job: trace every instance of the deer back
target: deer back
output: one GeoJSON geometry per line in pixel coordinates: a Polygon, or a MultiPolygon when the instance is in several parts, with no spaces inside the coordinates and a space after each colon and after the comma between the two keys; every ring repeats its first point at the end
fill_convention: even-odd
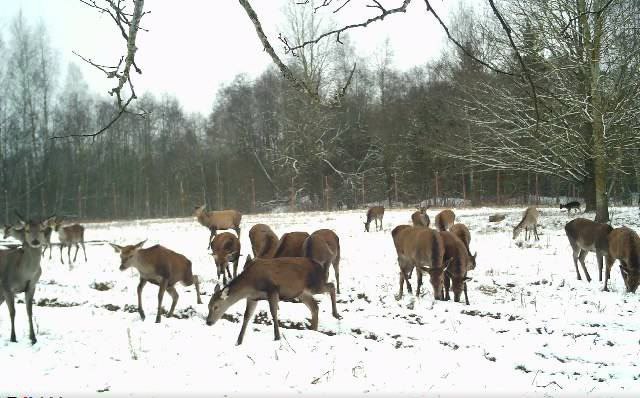
{"type": "Polygon", "coordinates": [[[190,283],[193,278],[191,261],[181,254],[175,252],[161,245],[155,245],[145,249],[140,249],[136,252],[134,265],[138,270],[142,277],[156,284],[160,277],[169,279],[169,286],[173,286],[177,282],[190,283]]]}
{"type": "Polygon", "coordinates": [[[454,224],[455,220],[455,213],[449,209],[445,209],[436,215],[435,222],[436,227],[440,231],[445,231],[449,229],[454,224]]]}
{"type": "Polygon", "coordinates": [[[304,242],[310,235],[306,232],[290,232],[282,235],[275,253],[273,257],[304,257],[304,242]]]}
{"type": "Polygon", "coordinates": [[[640,278],[640,238],[636,232],[627,227],[621,227],[613,230],[609,235],[609,256],[620,261],[626,286],[628,292],[635,292],[638,286],[640,278]]]}
{"type": "Polygon", "coordinates": [[[591,251],[607,252],[609,245],[609,235],[613,229],[609,224],[599,223],[583,218],[577,218],[565,224],[565,230],[567,237],[581,248],[591,251]]]}
{"type": "Polygon", "coordinates": [[[264,224],[256,224],[249,230],[249,236],[252,246],[254,257],[261,258],[273,258],[278,246],[278,238],[277,236],[270,227],[264,224]]]}
{"type": "Polygon", "coordinates": [[[226,264],[230,257],[234,257],[240,254],[241,247],[240,240],[233,233],[227,232],[215,235],[211,242],[211,247],[216,264],[226,264]]]}
{"type": "Polygon", "coordinates": [[[326,229],[322,229],[314,232],[304,241],[304,256],[311,259],[324,266],[331,262],[333,262],[335,258],[339,256],[340,250],[339,239],[333,230],[326,229]]]}

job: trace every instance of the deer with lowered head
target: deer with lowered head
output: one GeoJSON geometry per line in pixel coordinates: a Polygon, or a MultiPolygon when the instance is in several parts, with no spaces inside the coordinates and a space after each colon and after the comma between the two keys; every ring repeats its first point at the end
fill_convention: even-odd
{"type": "Polygon", "coordinates": [[[454,212],[449,209],[445,209],[436,215],[434,222],[436,228],[440,231],[447,231],[450,227],[454,225],[456,216],[454,212]]]}
{"type": "Polygon", "coordinates": [[[209,243],[216,234],[217,230],[233,229],[236,233],[238,238],[240,237],[240,225],[242,214],[235,210],[231,210],[213,211],[209,212],[205,211],[206,204],[201,206],[196,206],[194,210],[194,215],[199,223],[210,230],[209,243]]]}
{"type": "Polygon", "coordinates": [[[210,246],[212,251],[211,255],[213,256],[216,266],[218,279],[222,275],[223,279],[223,283],[227,284],[227,274],[230,280],[232,275],[229,269],[229,263],[233,262],[233,277],[237,277],[238,262],[241,248],[240,241],[235,235],[229,232],[225,232],[216,235],[213,239],[210,246]]]}
{"type": "Polygon", "coordinates": [[[398,298],[402,298],[403,294],[403,286],[406,281],[408,293],[412,293],[410,281],[413,270],[416,267],[417,283],[416,295],[419,296],[422,283],[423,272],[429,273],[434,296],[435,299],[442,300],[442,295],[444,279],[444,265],[443,261],[444,251],[443,241],[438,232],[429,228],[402,225],[395,227],[392,231],[392,235],[397,254],[399,268],[400,286],[398,298]]]}
{"type": "Polygon", "coordinates": [[[37,342],[33,325],[32,312],[35,289],[42,272],[40,264],[41,258],[42,244],[45,238],[45,231],[48,225],[48,220],[41,222],[30,220],[26,222],[20,217],[19,224],[10,227],[8,232],[5,226],[5,232],[21,241],[23,247],[0,250],[0,305],[6,301],[11,321],[11,329],[10,342],[16,342],[15,323],[15,295],[24,292],[26,308],[29,321],[29,336],[33,345],[37,342]]]}
{"type": "Polygon", "coordinates": [[[539,240],[539,236],[537,232],[537,224],[539,216],[539,212],[534,206],[530,206],[524,211],[523,216],[520,222],[514,227],[513,232],[512,239],[516,239],[523,229],[525,230],[525,240],[528,240],[530,234],[529,230],[531,229],[533,232],[535,240],[539,240]]]}
{"type": "Polygon", "coordinates": [[[273,258],[276,250],[278,246],[279,240],[277,236],[269,226],[264,224],[254,224],[249,231],[249,237],[252,247],[252,251],[255,258],[273,258]]]}
{"type": "Polygon", "coordinates": [[[57,232],[60,243],[60,255],[62,264],[64,264],[63,255],[63,249],[66,245],[68,249],[68,260],[69,268],[72,269],[72,263],[70,253],[72,245],[75,245],[76,250],[74,255],[73,262],[75,263],[79,249],[79,245],[82,246],[85,262],[87,261],[86,252],[84,241],[84,234],[85,228],[81,225],[76,223],[71,225],[65,226],[62,225],[63,219],[56,217],[52,224],[53,230],[57,232]]]}
{"type": "Polygon", "coordinates": [[[613,229],[609,224],[599,223],[583,218],[577,218],[565,224],[565,231],[573,252],[573,260],[578,280],[582,279],[577,265],[579,260],[588,283],[591,279],[584,261],[589,252],[595,252],[598,264],[599,278],[602,282],[603,258],[608,255],[609,249],[609,235],[613,229]]]}
{"type": "Polygon", "coordinates": [[[237,341],[237,345],[242,344],[244,335],[249,322],[253,317],[258,301],[267,299],[273,320],[275,340],[279,340],[280,336],[278,320],[278,301],[298,299],[307,306],[311,313],[311,330],[318,330],[318,304],[312,295],[317,294],[330,293],[333,317],[341,319],[336,306],[336,294],[334,284],[326,282],[324,269],[321,265],[308,258],[302,257],[292,258],[288,257],[269,259],[252,259],[248,256],[242,272],[221,289],[217,284],[209,303],[209,311],[206,322],[209,326],[215,324],[219,320],[229,307],[242,299],[246,299],[246,307],[240,332],[237,341]]]}
{"type": "Polygon", "coordinates": [[[465,299],[465,303],[469,305],[467,290],[467,282],[470,278],[467,275],[468,270],[475,268],[475,256],[468,255],[468,251],[461,239],[450,231],[443,231],[439,233],[442,239],[444,248],[444,259],[445,264],[444,285],[445,293],[444,300],[449,300],[449,289],[453,290],[454,298],[454,302],[459,302],[462,293],[464,293],[465,299]]]}
{"type": "Polygon", "coordinates": [[[616,260],[620,262],[620,269],[626,289],[626,293],[635,293],[640,282],[640,238],[636,232],[627,227],[621,227],[612,230],[608,237],[608,248],[607,265],[604,290],[607,291],[607,283],[610,277],[610,270],[616,260]]]}
{"type": "Polygon", "coordinates": [[[144,286],[149,282],[159,286],[157,313],[155,322],[160,324],[162,307],[162,299],[166,290],[172,298],[172,305],[166,317],[172,317],[179,296],[174,285],[179,282],[186,286],[195,285],[197,303],[201,304],[199,285],[199,276],[192,274],[192,263],[184,256],[160,245],[155,245],[145,249],[141,249],[146,240],[144,240],[134,245],[120,246],[116,244],[110,243],[116,252],[120,253],[121,264],[119,270],[124,271],[131,267],[138,270],[140,278],[137,289],[138,303],[138,311],[142,320],[146,319],[142,304],[141,296],[144,286]]]}
{"type": "Polygon", "coordinates": [[[376,229],[376,231],[384,229],[382,223],[385,209],[384,206],[373,206],[368,209],[366,215],[366,222],[364,222],[365,232],[369,232],[369,229],[371,221],[374,221],[376,229]],[[380,222],[380,226],[378,229],[378,220],[380,222]]]}
{"type": "Polygon", "coordinates": [[[304,242],[304,256],[313,260],[322,265],[325,271],[325,280],[328,280],[329,272],[329,267],[333,265],[337,288],[337,293],[340,294],[339,262],[340,264],[340,246],[339,239],[335,232],[329,229],[321,229],[312,233],[304,242]]]}
{"type": "Polygon", "coordinates": [[[428,207],[419,207],[413,214],[412,212],[411,218],[413,225],[414,226],[418,226],[429,227],[430,223],[430,219],[426,212],[426,211],[428,207]]]}
{"type": "Polygon", "coordinates": [[[448,231],[453,234],[459,238],[465,246],[468,256],[473,259],[470,265],[469,270],[475,269],[476,265],[476,260],[477,252],[472,255],[469,248],[470,244],[471,236],[470,232],[466,225],[461,223],[454,224],[448,231]]]}

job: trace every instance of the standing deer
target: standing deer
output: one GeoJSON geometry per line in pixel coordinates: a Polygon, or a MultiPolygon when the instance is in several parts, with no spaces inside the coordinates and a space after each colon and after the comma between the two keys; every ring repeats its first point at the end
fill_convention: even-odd
{"type": "Polygon", "coordinates": [[[249,230],[249,236],[252,246],[254,257],[259,258],[273,258],[279,241],[277,236],[270,227],[264,224],[256,224],[249,230]]]}
{"type": "Polygon", "coordinates": [[[467,291],[467,285],[466,281],[471,279],[467,277],[467,271],[471,269],[472,264],[475,264],[475,256],[470,256],[467,249],[462,241],[455,235],[448,231],[441,231],[440,235],[442,239],[444,247],[444,260],[446,265],[445,269],[444,282],[445,293],[444,300],[449,300],[449,293],[450,285],[454,295],[454,301],[459,303],[462,292],[464,292],[465,302],[469,306],[467,291]]]}
{"type": "Polygon", "coordinates": [[[233,262],[233,279],[237,276],[238,261],[239,259],[241,249],[240,240],[233,234],[229,232],[225,232],[215,236],[211,243],[212,255],[216,265],[218,279],[222,275],[223,279],[223,283],[227,284],[227,274],[230,280],[232,277],[229,267],[229,262],[233,262]]]}
{"type": "Polygon", "coordinates": [[[365,232],[369,232],[369,229],[371,221],[374,220],[376,229],[376,231],[384,229],[382,223],[385,209],[384,206],[373,206],[368,209],[366,215],[367,218],[364,224],[365,228],[365,232]],[[378,221],[380,221],[380,227],[378,230],[378,221]]]}
{"type": "Polygon", "coordinates": [[[599,276],[599,281],[602,281],[603,258],[608,255],[609,249],[609,235],[613,229],[610,225],[596,222],[583,218],[577,218],[565,224],[565,231],[573,252],[573,260],[578,280],[582,280],[578,267],[578,260],[579,260],[586,278],[589,283],[591,278],[587,270],[584,260],[589,252],[595,252],[598,264],[599,276]]]}
{"type": "Polygon", "coordinates": [[[74,244],[76,249],[73,260],[73,263],[75,263],[79,249],[79,245],[82,246],[85,262],[87,261],[86,252],[84,241],[84,234],[85,228],[79,224],[74,224],[67,226],[62,226],[62,218],[56,218],[52,221],[53,230],[57,232],[60,245],[60,255],[62,264],[64,264],[63,255],[63,249],[66,245],[68,249],[68,259],[69,269],[72,269],[72,263],[70,255],[71,247],[74,244]]]}
{"type": "Polygon", "coordinates": [[[429,227],[430,223],[430,219],[426,212],[426,211],[428,207],[419,207],[413,214],[412,212],[411,218],[413,225],[414,226],[418,226],[429,227]]]}
{"type": "Polygon", "coordinates": [[[534,234],[535,240],[540,240],[537,231],[537,223],[539,216],[539,211],[533,206],[526,209],[520,222],[514,227],[512,239],[516,239],[523,229],[525,230],[525,240],[528,240],[530,235],[529,228],[531,228],[534,234]]]}
{"type": "Polygon", "coordinates": [[[436,215],[434,223],[436,227],[439,231],[447,231],[450,227],[454,225],[456,216],[454,212],[449,209],[445,209],[436,215]]]}
{"type": "Polygon", "coordinates": [[[621,273],[628,293],[635,293],[640,282],[640,238],[636,232],[626,227],[621,227],[612,230],[608,237],[608,242],[609,246],[604,290],[608,292],[607,283],[610,277],[610,270],[616,260],[619,260],[621,273]]]}
{"type": "Polygon", "coordinates": [[[475,269],[476,265],[476,261],[477,252],[472,255],[469,248],[471,237],[470,232],[466,225],[461,223],[454,224],[448,231],[453,234],[459,238],[465,246],[468,255],[472,260],[470,264],[468,269],[471,270],[475,269]]]}
{"type": "Polygon", "coordinates": [[[333,265],[337,288],[337,293],[340,294],[339,268],[340,258],[340,248],[339,239],[334,231],[327,229],[321,229],[312,233],[304,242],[304,256],[313,260],[323,266],[325,273],[325,280],[328,280],[329,272],[329,267],[333,265]]]}
{"type": "Polygon", "coordinates": [[[285,257],[305,257],[304,247],[304,243],[309,236],[308,232],[289,232],[283,234],[278,244],[278,246],[273,256],[274,258],[285,257]]]}
{"type": "Polygon", "coordinates": [[[312,295],[316,294],[329,293],[331,298],[333,316],[337,319],[341,319],[336,306],[336,294],[334,284],[326,282],[324,268],[312,260],[304,257],[292,258],[257,259],[253,260],[248,256],[242,272],[222,289],[217,285],[209,303],[209,311],[206,322],[210,326],[216,323],[230,306],[242,299],[246,299],[246,307],[240,333],[237,340],[237,345],[241,345],[249,322],[252,318],[259,300],[268,300],[270,310],[273,320],[275,340],[280,340],[278,317],[278,303],[282,300],[298,299],[307,306],[311,313],[311,330],[318,330],[318,304],[312,295]]]}
{"type": "Polygon", "coordinates": [[[405,225],[396,226],[392,231],[392,235],[398,258],[398,263],[400,270],[400,287],[398,298],[402,298],[403,294],[403,286],[406,281],[408,293],[412,293],[410,281],[413,269],[416,268],[417,282],[417,287],[416,296],[419,296],[422,283],[422,272],[428,272],[433,289],[434,298],[438,300],[443,299],[442,295],[444,279],[444,266],[443,262],[444,250],[442,239],[437,231],[422,227],[416,227],[405,225]]]}
{"type": "Polygon", "coordinates": [[[0,251],[0,305],[6,301],[11,321],[11,331],[10,342],[16,342],[15,325],[15,295],[24,292],[27,313],[29,320],[29,336],[33,345],[37,342],[33,326],[32,312],[35,289],[42,272],[40,264],[41,258],[42,243],[45,239],[44,234],[48,221],[38,222],[31,220],[26,222],[20,218],[19,224],[10,228],[14,231],[6,231],[18,238],[22,243],[22,247],[0,251]]]}
{"type": "Polygon", "coordinates": [[[206,203],[205,205],[195,207],[194,214],[200,224],[208,228],[210,231],[209,243],[216,234],[217,230],[233,229],[236,233],[238,238],[240,238],[240,225],[242,214],[235,210],[228,210],[205,212],[206,203]]]}
{"type": "Polygon", "coordinates": [[[140,248],[147,241],[145,240],[134,245],[122,246],[110,243],[116,252],[120,253],[121,263],[119,268],[122,272],[131,267],[137,268],[140,276],[140,280],[137,288],[138,302],[138,311],[142,320],[145,320],[145,314],[142,305],[141,295],[144,287],[148,282],[159,286],[157,314],[155,322],[160,324],[162,307],[162,299],[166,290],[172,298],[172,305],[166,317],[172,317],[179,296],[174,285],[179,282],[186,286],[195,285],[197,303],[201,304],[198,276],[192,273],[192,263],[184,256],[160,245],[155,245],[145,249],[140,248]]]}

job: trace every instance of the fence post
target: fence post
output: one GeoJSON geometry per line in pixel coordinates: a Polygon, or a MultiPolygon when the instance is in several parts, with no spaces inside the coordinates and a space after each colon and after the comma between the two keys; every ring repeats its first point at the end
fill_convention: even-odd
{"type": "Polygon", "coordinates": [[[252,206],[251,204],[252,213],[255,213],[256,209],[256,202],[255,183],[253,176],[251,179],[251,183],[252,201],[252,206]]]}
{"type": "Polygon", "coordinates": [[[466,193],[466,185],[465,174],[463,170],[461,174],[462,182],[463,200],[465,203],[466,201],[467,196],[466,193]]]}
{"type": "Polygon", "coordinates": [[[539,205],[540,201],[539,188],[539,183],[538,174],[536,171],[535,177],[535,181],[536,199],[536,205],[539,205]]]}
{"type": "Polygon", "coordinates": [[[437,170],[435,173],[435,191],[434,206],[437,206],[438,204],[439,192],[439,174],[437,170]]]}
{"type": "Polygon", "coordinates": [[[500,205],[501,201],[500,194],[500,172],[498,169],[496,176],[496,204],[499,205],[500,205]]]}
{"type": "Polygon", "coordinates": [[[290,211],[294,211],[295,209],[295,197],[294,178],[296,178],[292,176],[291,179],[291,185],[290,190],[291,188],[290,207],[290,211]]]}
{"type": "Polygon", "coordinates": [[[398,193],[397,176],[397,172],[394,172],[394,194],[396,205],[398,202],[398,193]]]}

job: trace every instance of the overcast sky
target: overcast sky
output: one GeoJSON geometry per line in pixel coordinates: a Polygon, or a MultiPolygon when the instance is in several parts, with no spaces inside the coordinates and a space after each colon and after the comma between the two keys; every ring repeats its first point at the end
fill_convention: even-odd
{"type": "MultiPolygon", "coordinates": [[[[139,94],[146,91],[159,95],[166,93],[176,96],[187,112],[196,111],[206,114],[210,111],[218,88],[241,72],[256,77],[271,63],[270,59],[262,49],[252,24],[237,0],[146,0],[144,9],[152,13],[143,17],[143,25],[150,31],[139,34],[136,61],[144,73],[140,76],[135,76],[136,88],[139,94]]],[[[115,64],[123,52],[124,42],[109,18],[98,13],[76,0],[0,0],[0,29],[6,32],[12,18],[20,9],[32,25],[42,20],[47,25],[53,47],[59,52],[63,69],[72,61],[79,65],[90,87],[98,92],[106,92],[113,84],[105,79],[104,74],[83,63],[71,53],[75,51],[101,64],[115,64]]],[[[388,36],[393,50],[395,67],[406,69],[437,57],[445,41],[443,33],[435,20],[427,14],[423,1],[413,1],[405,15],[396,14],[370,28],[352,30],[351,36],[359,56],[373,55],[388,36]]],[[[277,35],[285,24],[282,16],[284,4],[295,0],[254,0],[252,4],[272,42],[279,49],[277,35]]],[[[368,0],[354,0],[338,14],[337,22],[359,22],[366,18],[368,0]]],[[[433,4],[441,16],[447,16],[453,0],[434,0],[433,4]]],[[[383,4],[397,7],[401,0],[389,0],[383,4]]]]}

